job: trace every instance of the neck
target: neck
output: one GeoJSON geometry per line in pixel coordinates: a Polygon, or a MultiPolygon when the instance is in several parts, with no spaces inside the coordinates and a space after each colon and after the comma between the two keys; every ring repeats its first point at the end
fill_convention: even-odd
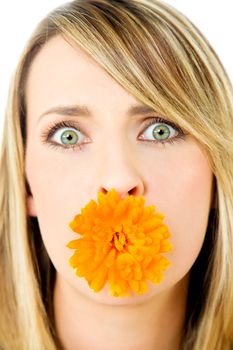
{"type": "Polygon", "coordinates": [[[117,350],[122,347],[125,350],[175,350],[180,348],[180,344],[185,314],[188,277],[186,277],[171,289],[158,295],[142,303],[126,305],[108,305],[97,302],[81,294],[67,283],[58,275],[56,280],[54,296],[54,303],[56,328],[64,350],[117,350]]]}

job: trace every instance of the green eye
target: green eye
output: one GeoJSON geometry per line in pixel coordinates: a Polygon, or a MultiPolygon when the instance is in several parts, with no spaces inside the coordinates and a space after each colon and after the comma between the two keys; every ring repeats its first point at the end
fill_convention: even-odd
{"type": "Polygon", "coordinates": [[[44,137],[45,143],[47,143],[53,147],[60,147],[64,149],[71,150],[81,149],[84,144],[88,144],[92,141],[84,134],[82,132],[79,128],[79,126],[77,123],[69,121],[62,121],[60,122],[55,122],[55,124],[49,127],[42,136],[42,140],[44,137]]]}
{"type": "Polygon", "coordinates": [[[69,145],[73,145],[77,143],[79,139],[79,138],[76,132],[72,130],[67,130],[61,134],[61,140],[63,144],[69,145]]]}
{"type": "Polygon", "coordinates": [[[159,140],[164,140],[168,138],[169,138],[170,134],[170,129],[165,125],[160,124],[158,125],[154,128],[153,129],[153,135],[156,140],[161,141],[159,140]]]}

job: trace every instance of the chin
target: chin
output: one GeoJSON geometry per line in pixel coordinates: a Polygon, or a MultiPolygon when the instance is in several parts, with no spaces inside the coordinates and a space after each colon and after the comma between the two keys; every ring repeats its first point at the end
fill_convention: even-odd
{"type": "Polygon", "coordinates": [[[166,289],[163,280],[159,285],[154,285],[148,281],[148,291],[142,295],[138,295],[132,291],[130,296],[120,297],[115,297],[111,295],[109,290],[109,286],[107,284],[100,292],[96,292],[90,288],[85,280],[79,278],[79,281],[76,281],[75,286],[76,291],[80,296],[93,302],[105,305],[112,306],[116,306],[133,305],[142,304],[154,298],[159,295],[162,291],[166,289]]]}

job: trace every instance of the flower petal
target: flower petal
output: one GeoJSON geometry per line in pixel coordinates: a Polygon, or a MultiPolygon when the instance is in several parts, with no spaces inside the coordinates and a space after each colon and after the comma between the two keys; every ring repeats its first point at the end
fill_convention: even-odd
{"type": "Polygon", "coordinates": [[[170,236],[169,228],[163,223],[164,215],[157,212],[155,206],[144,207],[145,199],[143,196],[135,197],[131,195],[126,198],[122,199],[116,191],[113,189],[106,194],[98,192],[98,203],[92,200],[81,210],[81,214],[76,215],[73,220],[69,225],[73,231],[82,236],[78,239],[68,242],[67,247],[75,250],[73,255],[70,259],[70,264],[76,271],[76,275],[85,278],[89,286],[96,292],[100,292],[108,282],[110,294],[116,297],[121,297],[130,296],[132,292],[139,295],[147,292],[148,288],[147,280],[155,284],[160,283],[164,277],[163,272],[170,266],[170,262],[160,253],[168,252],[173,248],[168,239],[170,236]]]}

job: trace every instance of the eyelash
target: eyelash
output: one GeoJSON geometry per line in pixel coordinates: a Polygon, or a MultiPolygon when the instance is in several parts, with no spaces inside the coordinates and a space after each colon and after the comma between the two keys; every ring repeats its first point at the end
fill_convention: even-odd
{"type": "MultiPolygon", "coordinates": [[[[62,121],[60,122],[56,122],[52,125],[47,128],[42,134],[42,142],[49,145],[51,147],[56,149],[60,147],[63,151],[76,150],[77,147],[80,151],[82,148],[83,144],[80,144],[70,145],[67,147],[57,143],[50,141],[50,139],[55,133],[55,132],[61,128],[70,128],[77,129],[75,130],[81,132],[81,130],[77,127],[77,123],[70,121],[62,121]]],[[[164,147],[167,143],[171,144],[175,144],[174,143],[185,139],[186,134],[183,130],[173,123],[164,119],[160,117],[150,117],[150,121],[146,124],[141,134],[146,131],[146,130],[149,126],[157,123],[166,124],[170,126],[178,132],[178,135],[170,139],[164,140],[166,141],[150,140],[143,140],[143,142],[148,143],[162,144],[164,147]]]]}

